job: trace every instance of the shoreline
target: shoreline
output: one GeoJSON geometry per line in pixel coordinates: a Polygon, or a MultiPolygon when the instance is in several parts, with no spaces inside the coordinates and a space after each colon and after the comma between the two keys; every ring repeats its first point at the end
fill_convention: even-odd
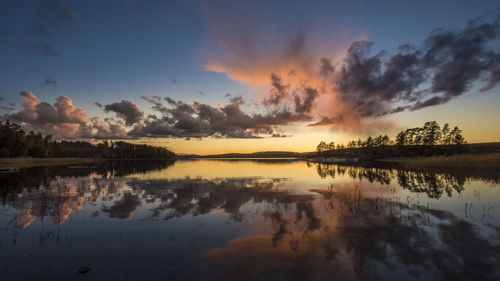
{"type": "MultiPolygon", "coordinates": [[[[303,161],[312,163],[329,164],[351,164],[355,165],[372,164],[386,164],[405,169],[413,169],[452,170],[466,170],[500,171],[500,152],[491,152],[493,153],[475,154],[462,154],[446,156],[434,156],[404,157],[369,159],[346,157],[316,157],[310,158],[288,157],[258,157],[204,158],[181,158],[177,160],[199,160],[204,159],[211,160],[284,160],[303,161]]],[[[0,168],[16,168],[40,166],[69,165],[73,164],[100,163],[107,160],[138,160],[136,159],[117,159],[68,157],[44,158],[19,157],[17,158],[0,158],[0,168]]]]}
{"type": "Polygon", "coordinates": [[[424,157],[384,159],[379,159],[378,162],[392,163],[402,168],[410,169],[429,170],[444,171],[448,170],[455,171],[465,170],[486,171],[500,171],[500,153],[496,152],[497,153],[473,154],[463,154],[447,156],[432,156],[424,157]]]}
{"type": "Polygon", "coordinates": [[[43,158],[21,157],[17,157],[15,158],[0,158],[0,168],[20,168],[42,166],[49,166],[66,165],[77,164],[96,163],[100,163],[106,160],[102,158],[85,158],[71,157],[67,158],[63,157],[51,158],[43,158]]]}

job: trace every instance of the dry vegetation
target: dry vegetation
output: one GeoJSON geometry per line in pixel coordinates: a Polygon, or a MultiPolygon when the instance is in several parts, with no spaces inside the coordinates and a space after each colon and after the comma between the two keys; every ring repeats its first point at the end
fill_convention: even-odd
{"type": "Polygon", "coordinates": [[[467,154],[447,156],[436,156],[412,158],[401,159],[395,160],[401,167],[411,169],[421,169],[428,170],[426,169],[441,170],[461,170],[490,171],[500,171],[500,153],[488,153],[486,154],[467,154]]]}

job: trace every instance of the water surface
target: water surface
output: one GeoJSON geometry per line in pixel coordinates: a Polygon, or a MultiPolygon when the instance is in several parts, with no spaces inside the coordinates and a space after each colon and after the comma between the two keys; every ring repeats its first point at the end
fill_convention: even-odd
{"type": "Polygon", "coordinates": [[[106,162],[97,166],[35,167],[0,173],[0,275],[2,280],[329,280],[497,280],[500,276],[500,189],[497,175],[468,176],[438,173],[426,173],[380,168],[312,164],[300,161],[264,159],[259,161],[245,160],[207,160],[179,161],[175,163],[132,161],[106,162]],[[84,274],[77,272],[83,266],[91,270],[84,274]]]}

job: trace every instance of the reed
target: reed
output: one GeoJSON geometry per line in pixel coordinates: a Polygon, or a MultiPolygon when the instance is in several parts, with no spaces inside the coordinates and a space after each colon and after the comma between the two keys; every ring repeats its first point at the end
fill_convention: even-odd
{"type": "Polygon", "coordinates": [[[489,171],[500,171],[500,153],[488,153],[484,154],[466,154],[447,156],[435,156],[400,159],[396,161],[402,168],[415,169],[424,169],[447,170],[466,170],[489,171]]]}

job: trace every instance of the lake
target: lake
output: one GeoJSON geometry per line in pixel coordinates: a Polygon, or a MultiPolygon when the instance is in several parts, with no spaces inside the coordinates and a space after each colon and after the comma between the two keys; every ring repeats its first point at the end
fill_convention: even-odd
{"type": "Polygon", "coordinates": [[[97,165],[36,167],[0,172],[0,280],[7,280],[334,280],[500,280],[500,188],[497,175],[480,174],[475,176],[436,173],[423,173],[378,167],[343,166],[308,163],[294,160],[223,160],[186,160],[169,163],[154,161],[110,161],[97,165]]]}

